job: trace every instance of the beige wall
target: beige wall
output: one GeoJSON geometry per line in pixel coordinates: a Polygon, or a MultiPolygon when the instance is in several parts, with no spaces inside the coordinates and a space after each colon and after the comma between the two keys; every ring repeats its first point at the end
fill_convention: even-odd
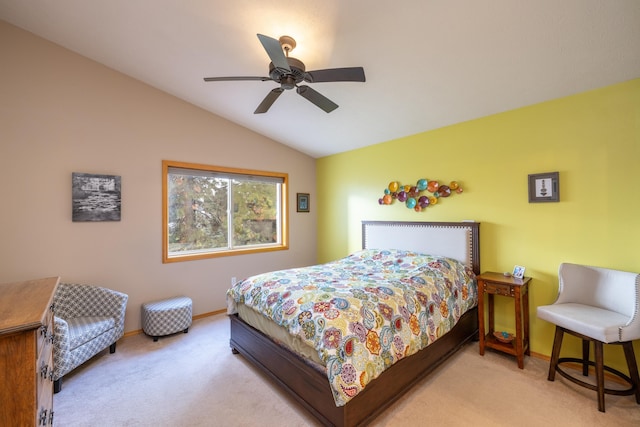
{"type": "Polygon", "coordinates": [[[129,297],[125,330],[140,330],[140,306],[143,302],[183,294],[193,298],[195,315],[225,308],[225,294],[232,277],[243,277],[268,270],[311,264],[316,260],[316,213],[295,213],[296,192],[310,192],[314,207],[315,173],[314,159],[37,37],[0,21],[0,237],[0,283],[60,275],[63,281],[82,282],[105,286],[127,293],[129,297]],[[290,229],[290,250],[170,264],[161,263],[161,163],[165,159],[289,173],[290,229]],[[71,221],[71,172],[120,175],[122,179],[122,218],[121,222],[75,223],[71,221]]]}

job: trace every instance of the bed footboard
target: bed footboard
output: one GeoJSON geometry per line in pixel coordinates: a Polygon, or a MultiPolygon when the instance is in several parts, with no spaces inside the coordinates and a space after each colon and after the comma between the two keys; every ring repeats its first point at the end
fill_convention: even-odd
{"type": "Polygon", "coordinates": [[[294,354],[244,322],[236,315],[230,315],[231,331],[230,346],[276,382],[324,425],[345,426],[355,426],[369,423],[413,386],[458,350],[467,342],[478,337],[477,307],[463,315],[458,323],[451,331],[427,348],[394,364],[343,407],[336,407],[326,375],[313,368],[301,360],[294,354]]]}

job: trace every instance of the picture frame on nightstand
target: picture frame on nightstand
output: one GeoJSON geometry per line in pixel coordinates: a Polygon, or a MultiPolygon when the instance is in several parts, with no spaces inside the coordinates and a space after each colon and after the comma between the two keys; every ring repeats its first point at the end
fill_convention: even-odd
{"type": "Polygon", "coordinates": [[[514,268],[512,275],[513,277],[521,279],[524,277],[525,267],[516,265],[514,268]]]}

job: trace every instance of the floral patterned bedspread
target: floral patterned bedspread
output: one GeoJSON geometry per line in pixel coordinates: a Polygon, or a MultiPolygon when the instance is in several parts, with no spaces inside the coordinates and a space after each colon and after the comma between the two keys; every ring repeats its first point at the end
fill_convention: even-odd
{"type": "Polygon", "coordinates": [[[457,260],[407,251],[370,249],[360,251],[339,260],[320,265],[261,274],[236,283],[227,293],[229,303],[242,303],[260,312],[302,339],[317,350],[319,356],[325,363],[327,375],[337,407],[343,406],[369,383],[395,362],[417,352],[448,332],[465,312],[477,305],[477,286],[474,273],[457,260]]]}

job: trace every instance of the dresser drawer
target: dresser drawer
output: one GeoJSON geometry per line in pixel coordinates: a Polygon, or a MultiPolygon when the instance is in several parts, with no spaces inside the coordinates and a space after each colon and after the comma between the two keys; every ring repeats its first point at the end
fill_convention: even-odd
{"type": "Polygon", "coordinates": [[[44,324],[39,327],[37,334],[37,347],[36,352],[39,356],[43,352],[45,347],[53,345],[53,327],[51,323],[47,324],[44,324]]]}
{"type": "Polygon", "coordinates": [[[37,359],[36,366],[39,383],[44,383],[41,385],[47,386],[51,384],[53,380],[53,357],[52,346],[50,343],[46,343],[43,348],[43,351],[39,355],[37,359]]]}
{"type": "Polygon", "coordinates": [[[54,367],[53,356],[53,346],[54,334],[53,311],[50,306],[44,317],[43,322],[38,334],[37,357],[36,365],[37,375],[36,395],[37,397],[36,414],[37,426],[53,426],[53,371],[54,367]]]}
{"type": "Polygon", "coordinates": [[[42,359],[38,360],[38,368],[37,395],[36,418],[38,426],[52,426],[54,421],[53,414],[53,359],[52,346],[48,344],[45,348],[45,353],[42,354],[42,359]]]}

